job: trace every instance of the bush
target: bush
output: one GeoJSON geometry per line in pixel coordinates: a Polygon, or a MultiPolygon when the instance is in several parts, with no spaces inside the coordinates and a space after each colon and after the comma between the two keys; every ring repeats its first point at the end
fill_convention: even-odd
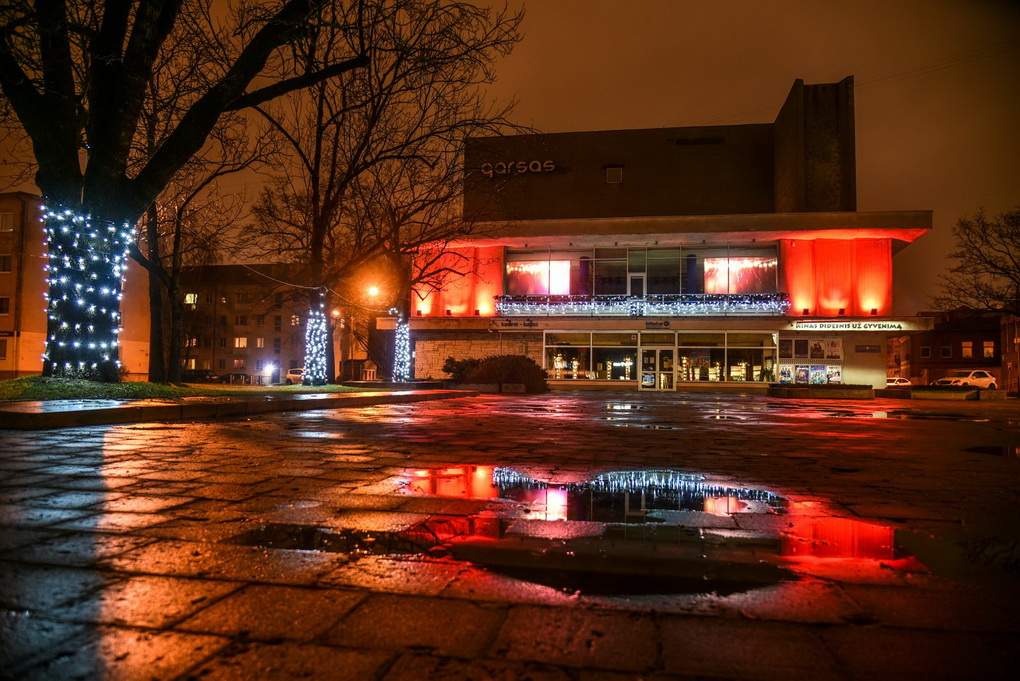
{"type": "Polygon", "coordinates": [[[523,355],[499,355],[488,357],[481,361],[475,369],[467,374],[464,382],[473,383],[497,383],[501,385],[508,383],[524,384],[527,393],[534,393],[547,392],[549,388],[544,370],[532,359],[523,355]]]}
{"type": "Polygon", "coordinates": [[[467,376],[479,367],[481,360],[474,358],[456,360],[451,356],[446,359],[442,369],[444,373],[450,374],[450,378],[453,382],[460,383],[466,382],[467,376]]]}

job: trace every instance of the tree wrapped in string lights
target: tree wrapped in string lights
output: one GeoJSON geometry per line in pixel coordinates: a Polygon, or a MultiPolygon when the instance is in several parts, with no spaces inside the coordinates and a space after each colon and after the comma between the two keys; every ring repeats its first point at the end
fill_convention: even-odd
{"type": "MultiPolygon", "coordinates": [[[[25,164],[35,170],[35,181],[49,209],[44,220],[50,250],[48,320],[44,375],[119,381],[118,363],[121,283],[125,251],[133,242],[133,225],[185,165],[202,149],[224,114],[251,109],[292,91],[311,87],[369,65],[367,49],[355,39],[328,62],[283,72],[278,69],[283,48],[323,23],[323,8],[336,4],[335,0],[270,0],[254,3],[229,3],[224,12],[209,12],[207,3],[196,0],[145,1],[41,0],[5,3],[0,11],[0,87],[7,105],[0,107],[0,125],[17,146],[32,147],[25,164]],[[157,90],[176,93],[175,113],[160,144],[144,149],[143,102],[156,83],[173,85],[157,90]],[[189,69],[179,69],[166,53],[190,49],[189,69]]],[[[359,25],[348,25],[343,30],[359,35],[359,25]]]]}
{"type": "Polygon", "coordinates": [[[331,336],[328,332],[325,310],[325,304],[320,293],[317,303],[314,303],[307,319],[305,339],[305,362],[303,378],[304,383],[314,385],[324,385],[327,381],[327,344],[331,342],[331,336]]]}

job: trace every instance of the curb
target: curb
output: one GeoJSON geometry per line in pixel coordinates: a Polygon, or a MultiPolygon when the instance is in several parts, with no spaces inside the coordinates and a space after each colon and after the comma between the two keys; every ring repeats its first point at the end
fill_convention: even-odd
{"type": "Polygon", "coordinates": [[[128,401],[121,405],[77,410],[45,411],[28,411],[25,407],[17,408],[17,403],[0,406],[0,429],[21,430],[46,430],[86,426],[167,421],[197,420],[244,416],[274,412],[305,411],[324,409],[353,408],[389,404],[397,404],[478,396],[477,391],[436,390],[381,392],[339,395],[325,394],[302,395],[293,397],[215,402],[188,402],[165,404],[134,404],[128,401]]]}

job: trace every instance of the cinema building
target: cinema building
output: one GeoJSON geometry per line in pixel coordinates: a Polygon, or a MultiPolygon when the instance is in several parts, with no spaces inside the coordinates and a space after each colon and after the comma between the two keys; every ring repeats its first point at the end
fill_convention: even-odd
{"type": "Polygon", "coordinates": [[[541,134],[473,139],[467,144],[464,217],[476,223],[475,238],[454,242],[449,264],[461,274],[449,277],[441,290],[417,290],[411,300],[411,333],[415,377],[441,379],[444,359],[526,353],[545,368],[554,387],[656,390],[763,389],[769,383],[847,383],[885,386],[887,337],[927,328],[931,320],[893,316],[893,255],[931,229],[931,211],[857,212],[853,79],[837,83],[809,85],[796,81],[774,122],[763,124],[541,134]]]}

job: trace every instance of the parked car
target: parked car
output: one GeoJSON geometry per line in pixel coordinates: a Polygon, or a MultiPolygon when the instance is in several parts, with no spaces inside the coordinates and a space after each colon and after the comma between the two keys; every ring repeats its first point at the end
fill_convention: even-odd
{"type": "Polygon", "coordinates": [[[212,383],[219,382],[219,377],[211,371],[207,370],[182,370],[181,375],[181,381],[185,383],[212,383]]]}
{"type": "Polygon", "coordinates": [[[229,373],[221,376],[219,382],[231,384],[241,384],[246,385],[251,383],[251,376],[244,373],[229,373]]]}
{"type": "Polygon", "coordinates": [[[284,378],[284,383],[287,385],[299,384],[303,382],[303,378],[304,368],[290,368],[287,372],[284,378]]]}
{"type": "Polygon", "coordinates": [[[934,381],[932,385],[941,386],[966,386],[995,389],[997,386],[995,376],[984,370],[954,370],[949,372],[947,376],[934,381]]]}
{"type": "Polygon", "coordinates": [[[900,387],[911,386],[912,384],[910,380],[906,378],[900,377],[887,377],[886,387],[900,387]]]}

